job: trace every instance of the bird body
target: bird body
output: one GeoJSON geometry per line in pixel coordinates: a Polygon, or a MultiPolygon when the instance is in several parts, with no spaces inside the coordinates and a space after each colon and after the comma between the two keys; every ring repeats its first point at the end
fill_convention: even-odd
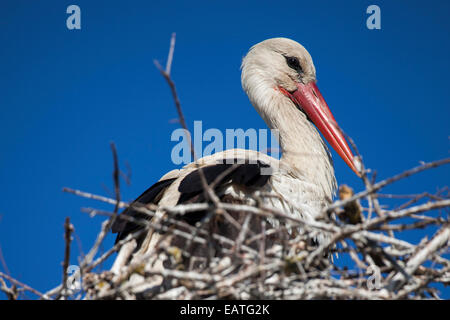
{"type": "MultiPolygon", "coordinates": [[[[316,85],[316,71],[310,55],[301,45],[294,41],[284,38],[274,38],[262,42],[252,47],[242,62],[242,85],[252,104],[265,121],[269,128],[278,131],[282,156],[279,160],[258,151],[238,149],[226,150],[200,159],[178,170],[173,170],[162,177],[159,182],[145,192],[136,201],[143,204],[154,203],[164,207],[172,207],[182,203],[198,202],[205,201],[199,168],[201,168],[208,184],[214,184],[214,190],[220,200],[249,204],[254,204],[257,198],[265,205],[302,219],[314,220],[319,218],[327,205],[331,202],[336,190],[336,182],[330,153],[317,128],[349,166],[356,172],[353,156],[329,109],[316,85]],[[233,163],[237,165],[230,169],[233,163]]],[[[138,227],[119,218],[112,230],[118,233],[118,239],[122,239],[138,227]]],[[[155,232],[149,231],[139,248],[139,253],[152,252],[159,240],[155,232]]],[[[121,213],[127,215],[138,215],[130,208],[121,213]]],[[[159,212],[154,219],[164,219],[164,212],[159,212]]],[[[193,224],[203,218],[204,214],[192,220],[193,224]]]]}

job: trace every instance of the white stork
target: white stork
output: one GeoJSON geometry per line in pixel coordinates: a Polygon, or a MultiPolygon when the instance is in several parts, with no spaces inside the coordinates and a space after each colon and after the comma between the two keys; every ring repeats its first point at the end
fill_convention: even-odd
{"type": "MultiPolygon", "coordinates": [[[[355,173],[359,174],[353,155],[331,112],[316,85],[316,72],[311,56],[303,46],[292,40],[284,38],[272,38],[259,43],[251,48],[242,63],[242,85],[252,104],[265,121],[269,128],[278,130],[282,156],[279,160],[257,151],[238,149],[228,150],[205,157],[180,169],[169,172],[139,197],[136,202],[142,204],[152,203],[167,207],[172,207],[180,203],[204,201],[198,166],[202,166],[208,184],[212,182],[229,167],[230,159],[243,159],[250,160],[237,166],[235,170],[224,177],[215,187],[215,192],[221,201],[248,203],[256,193],[260,195],[264,204],[305,219],[317,219],[332,200],[336,190],[336,182],[330,153],[318,130],[355,173]],[[276,168],[271,175],[262,175],[262,168],[276,168]]],[[[113,227],[113,232],[118,232],[117,241],[140,228],[137,224],[124,220],[119,217],[113,227]]],[[[150,231],[139,243],[138,251],[142,253],[152,251],[157,241],[157,233],[150,231]]],[[[189,223],[198,221],[204,212],[199,215],[191,214],[185,217],[189,223]]],[[[121,214],[136,217],[142,216],[130,207],[121,214]]]]}

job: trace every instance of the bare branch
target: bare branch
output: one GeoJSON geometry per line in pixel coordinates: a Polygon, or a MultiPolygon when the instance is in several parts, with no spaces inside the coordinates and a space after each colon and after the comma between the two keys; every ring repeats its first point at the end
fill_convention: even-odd
{"type": "Polygon", "coordinates": [[[5,274],[2,272],[0,272],[0,278],[3,278],[7,280],[13,284],[24,289],[25,290],[30,292],[40,297],[42,299],[47,300],[51,299],[48,296],[29,286],[15,279],[10,276],[5,274]]]}
{"type": "Polygon", "coordinates": [[[67,296],[66,292],[67,286],[67,281],[68,277],[67,272],[69,266],[70,258],[70,257],[71,235],[74,230],[73,226],[70,222],[70,218],[66,217],[64,228],[65,232],[64,236],[65,244],[65,248],[63,264],[63,275],[62,286],[60,291],[58,295],[55,299],[58,300],[61,296],[65,298],[67,296]]]}

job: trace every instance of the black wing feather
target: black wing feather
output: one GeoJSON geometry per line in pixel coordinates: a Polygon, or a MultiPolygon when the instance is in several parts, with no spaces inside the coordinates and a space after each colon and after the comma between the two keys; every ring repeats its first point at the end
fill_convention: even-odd
{"type": "MultiPolygon", "coordinates": [[[[227,183],[233,183],[242,186],[256,188],[264,186],[270,177],[270,175],[262,173],[262,170],[271,166],[258,160],[256,163],[245,162],[240,159],[235,159],[232,161],[224,161],[224,163],[201,167],[208,184],[213,183],[218,176],[231,167],[234,163],[238,163],[237,167],[222,178],[215,186],[215,191],[227,183]]],[[[185,177],[180,183],[178,190],[181,194],[177,204],[192,202],[200,202],[204,201],[203,192],[203,188],[200,177],[199,170],[194,170],[185,177]]],[[[148,218],[149,217],[130,208],[126,208],[118,217],[112,227],[112,233],[118,233],[116,243],[131,233],[138,231],[143,226],[120,218],[125,215],[138,219],[148,218]]],[[[157,182],[153,185],[136,199],[133,204],[145,205],[149,203],[157,203],[162,192],[177,179],[168,179],[157,182]]],[[[193,212],[180,217],[185,221],[193,225],[204,217],[207,212],[193,212]]]]}
{"type": "MultiPolygon", "coordinates": [[[[125,219],[121,219],[121,216],[125,215],[138,219],[146,218],[149,217],[145,215],[136,211],[131,208],[127,208],[118,216],[114,223],[112,227],[112,233],[118,233],[116,239],[116,243],[122,239],[124,239],[127,235],[136,231],[143,227],[125,219]]],[[[133,203],[135,206],[136,204],[145,205],[151,203],[155,203],[155,200],[161,192],[167,188],[176,179],[168,179],[157,182],[140,195],[133,203]]]]}
{"type": "MultiPolygon", "coordinates": [[[[246,163],[240,164],[231,172],[224,177],[217,183],[216,188],[228,182],[229,182],[248,187],[260,187],[264,185],[270,177],[270,175],[262,175],[262,169],[270,167],[269,165],[257,160],[257,163],[246,163]]],[[[186,176],[180,183],[178,190],[181,194],[197,194],[202,192],[203,188],[200,177],[199,170],[195,170],[186,176]]],[[[207,183],[210,184],[215,181],[216,177],[230,168],[234,164],[224,163],[212,165],[202,168],[207,183]]],[[[180,204],[185,201],[179,201],[180,204]]]]}
{"type": "MultiPolygon", "coordinates": [[[[246,163],[240,164],[218,182],[215,187],[215,191],[216,191],[225,184],[230,183],[251,188],[256,188],[264,186],[272,175],[262,174],[263,168],[269,168],[270,166],[258,160],[257,163],[246,163]]],[[[203,187],[201,181],[199,170],[195,170],[186,176],[180,183],[178,190],[180,193],[180,197],[177,204],[185,203],[202,202],[205,200],[203,194],[203,187]]],[[[210,184],[215,181],[216,177],[221,174],[226,170],[230,168],[233,164],[224,163],[207,166],[202,168],[207,183],[210,184]]],[[[197,212],[191,212],[182,216],[181,219],[192,225],[201,220],[206,215],[206,211],[201,211],[197,212]]]]}

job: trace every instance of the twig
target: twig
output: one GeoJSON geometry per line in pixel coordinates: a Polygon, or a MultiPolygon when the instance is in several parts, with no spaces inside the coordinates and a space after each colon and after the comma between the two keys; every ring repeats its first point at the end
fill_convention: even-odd
{"type": "Polygon", "coordinates": [[[106,221],[102,223],[101,230],[93,246],[81,263],[80,266],[81,273],[83,274],[84,270],[93,260],[101,244],[108,233],[117,216],[118,210],[120,206],[120,193],[119,176],[118,159],[115,144],[111,141],[111,151],[112,149],[114,168],[113,173],[114,187],[116,199],[115,200],[115,206],[113,215],[106,221]]]}
{"type": "MultiPolygon", "coordinates": [[[[419,251],[410,258],[406,265],[405,270],[409,275],[413,274],[416,269],[429,257],[441,247],[448,243],[450,235],[450,229],[449,225],[444,225],[436,234],[433,239],[428,242],[426,246],[419,251]]],[[[387,289],[396,290],[400,288],[404,283],[406,281],[405,277],[402,273],[398,273],[391,281],[387,289]]]]}
{"type": "Polygon", "coordinates": [[[3,254],[1,246],[0,247],[0,262],[5,272],[9,275],[10,275],[10,272],[8,268],[4,257],[3,254]]]}
{"type": "Polygon", "coordinates": [[[60,291],[58,295],[55,299],[58,300],[61,296],[65,298],[67,295],[67,278],[68,280],[67,270],[69,266],[70,257],[71,235],[74,229],[72,224],[70,223],[70,219],[71,218],[67,217],[66,218],[64,226],[65,234],[64,232],[65,248],[63,264],[63,273],[62,286],[60,291]]]}
{"type": "Polygon", "coordinates": [[[64,189],[63,187],[63,192],[65,192],[73,194],[82,197],[95,200],[100,201],[114,205],[118,205],[119,208],[125,208],[129,206],[129,204],[125,202],[119,202],[119,203],[115,200],[108,197],[106,197],[78,190],[65,187],[64,189]]]}
{"type": "Polygon", "coordinates": [[[380,224],[396,219],[402,218],[412,214],[439,208],[450,207],[450,200],[443,200],[441,201],[432,202],[406,209],[396,212],[392,212],[376,218],[369,220],[364,223],[356,225],[352,225],[346,226],[341,230],[333,235],[331,239],[318,247],[315,251],[310,254],[307,259],[307,266],[318,256],[323,253],[330,248],[333,244],[347,236],[358,231],[365,230],[369,230],[380,224]]]}
{"type": "Polygon", "coordinates": [[[51,299],[48,296],[29,286],[21,282],[2,272],[0,272],[0,278],[3,278],[7,280],[13,284],[24,289],[25,290],[31,292],[36,295],[40,297],[42,299],[47,300],[51,299]]]}
{"type": "Polygon", "coordinates": [[[200,179],[203,187],[206,198],[212,200],[215,205],[218,201],[218,199],[211,188],[208,185],[202,169],[197,162],[198,159],[195,153],[195,150],[191,139],[190,134],[186,134],[189,132],[181,106],[181,104],[177,92],[175,84],[170,76],[171,64],[173,57],[174,48],[175,44],[175,35],[172,36],[170,51],[169,49],[169,56],[166,70],[164,70],[157,60],[153,60],[155,65],[165,79],[169,86],[171,90],[173,98],[181,125],[185,131],[187,140],[188,139],[189,142],[192,156],[199,172],[200,179]]]}
{"type": "Polygon", "coordinates": [[[327,208],[327,211],[330,212],[344,205],[373,193],[394,182],[407,177],[428,169],[434,168],[450,163],[450,157],[445,159],[439,160],[429,163],[425,163],[421,165],[389,178],[379,182],[373,185],[371,189],[367,189],[356,194],[350,198],[343,201],[337,201],[335,202],[327,208]]]}
{"type": "MultiPolygon", "coordinates": [[[[113,141],[110,144],[112,153],[113,155],[113,161],[114,167],[113,174],[114,188],[116,204],[115,203],[114,213],[117,214],[119,207],[119,205],[121,200],[120,189],[120,178],[119,180],[120,173],[118,161],[117,150],[115,145],[113,141]]],[[[111,220],[111,226],[114,222],[115,217],[114,216],[111,220]]]]}
{"type": "Polygon", "coordinates": [[[176,34],[175,32],[174,32],[171,37],[170,46],[165,72],[170,76],[172,63],[174,51],[175,46],[176,34]]]}
{"type": "Polygon", "coordinates": [[[11,288],[8,287],[3,279],[3,278],[0,277],[0,290],[4,292],[7,296],[9,300],[17,300],[19,294],[17,290],[17,287],[13,285],[11,288]]]}

